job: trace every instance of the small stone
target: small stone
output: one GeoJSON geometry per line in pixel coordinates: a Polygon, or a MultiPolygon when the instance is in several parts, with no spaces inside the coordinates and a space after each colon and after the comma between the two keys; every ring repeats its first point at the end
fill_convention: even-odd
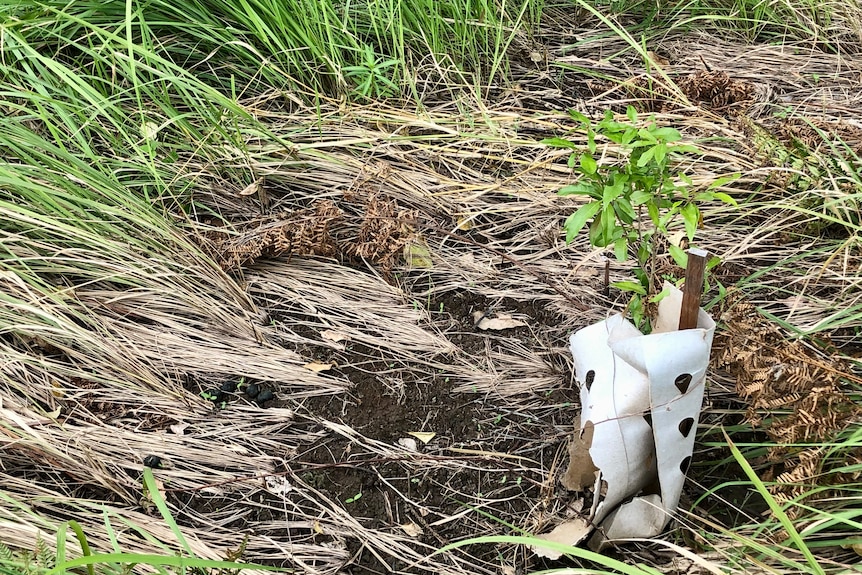
{"type": "Polygon", "coordinates": [[[158,456],[150,454],[146,456],[143,461],[143,465],[150,468],[155,469],[160,469],[162,466],[162,459],[158,456]]]}
{"type": "Polygon", "coordinates": [[[233,381],[229,381],[223,383],[220,387],[221,392],[231,393],[235,392],[237,388],[237,383],[233,381]]]}
{"type": "Polygon", "coordinates": [[[260,387],[256,384],[252,383],[246,386],[244,392],[246,396],[253,399],[257,397],[261,391],[260,387]]]}
{"type": "Polygon", "coordinates": [[[271,390],[266,389],[262,389],[259,393],[255,399],[256,402],[261,405],[266,402],[274,399],[274,395],[271,390]]]}

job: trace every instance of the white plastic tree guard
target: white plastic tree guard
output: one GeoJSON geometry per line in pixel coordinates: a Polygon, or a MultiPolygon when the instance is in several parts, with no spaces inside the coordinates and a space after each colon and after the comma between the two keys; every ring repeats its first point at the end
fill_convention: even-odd
{"type": "MultiPolygon", "coordinates": [[[[579,424],[570,447],[570,465],[563,479],[564,486],[573,491],[593,490],[593,504],[584,520],[564,523],[542,538],[573,545],[595,530],[590,546],[598,549],[611,540],[653,537],[661,533],[676,511],[691,460],[715,325],[707,313],[699,308],[696,329],[678,330],[682,292],[671,286],[670,294],[661,301],[652,333],[644,335],[620,314],[574,333],[570,341],[582,406],[579,424]]],[[[560,554],[537,546],[536,553],[553,559],[560,554]]]]}

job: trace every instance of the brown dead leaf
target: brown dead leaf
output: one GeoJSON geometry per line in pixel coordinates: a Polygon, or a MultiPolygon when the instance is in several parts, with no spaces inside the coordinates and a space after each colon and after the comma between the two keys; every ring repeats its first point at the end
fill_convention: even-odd
{"type": "MultiPolygon", "coordinates": [[[[561,544],[573,546],[585,539],[592,530],[592,526],[582,518],[577,518],[560,524],[549,533],[537,536],[537,538],[561,544]]],[[[552,560],[557,560],[562,556],[562,552],[542,546],[530,546],[537,556],[546,558],[552,560]]]]}
{"type": "Polygon", "coordinates": [[[857,555],[862,556],[862,544],[852,544],[850,545],[842,545],[842,548],[846,549],[850,549],[854,551],[857,555]]]}
{"type": "Polygon", "coordinates": [[[656,64],[662,67],[666,67],[670,64],[669,60],[663,57],[652,51],[648,51],[647,54],[652,61],[656,64]]]}
{"type": "Polygon", "coordinates": [[[575,432],[569,443],[568,451],[570,459],[568,468],[561,479],[562,486],[571,491],[582,491],[596,483],[596,473],[598,469],[595,465],[590,455],[589,450],[592,444],[594,429],[593,423],[588,420],[581,435],[580,430],[579,416],[575,423],[575,432]]]}
{"type": "Polygon", "coordinates": [[[330,363],[311,362],[304,365],[303,364],[303,368],[307,369],[316,373],[329,370],[335,365],[330,363]]]}
{"type": "Polygon", "coordinates": [[[433,432],[408,432],[408,434],[414,437],[420,441],[425,444],[432,440],[437,434],[433,432]]]}
{"type": "Polygon", "coordinates": [[[351,339],[349,335],[343,332],[336,330],[325,330],[320,333],[322,339],[335,343],[344,341],[348,341],[351,339]]]}
{"type": "Polygon", "coordinates": [[[244,189],[240,191],[238,195],[242,197],[254,195],[259,192],[261,181],[262,180],[258,179],[253,182],[245,187],[244,189]]]}
{"type": "Polygon", "coordinates": [[[419,537],[423,534],[423,530],[415,523],[412,522],[410,523],[400,525],[400,527],[408,536],[413,537],[419,537]]]}
{"type": "Polygon", "coordinates": [[[505,314],[499,314],[494,318],[490,318],[486,316],[487,312],[477,311],[473,313],[475,325],[479,330],[502,330],[525,326],[527,325],[525,322],[514,319],[509,315],[505,314]]]}

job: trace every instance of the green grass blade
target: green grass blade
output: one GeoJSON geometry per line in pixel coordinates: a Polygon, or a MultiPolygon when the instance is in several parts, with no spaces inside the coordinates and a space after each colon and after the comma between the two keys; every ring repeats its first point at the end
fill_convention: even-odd
{"type": "Polygon", "coordinates": [[[648,571],[636,566],[630,565],[598,553],[576,547],[534,537],[514,536],[488,536],[469,539],[449,544],[438,550],[433,554],[438,554],[469,545],[491,543],[506,543],[535,546],[551,549],[565,555],[593,562],[607,568],[626,575],[652,575],[652,571],[648,571]]]}
{"type": "Polygon", "coordinates": [[[189,555],[193,555],[191,548],[175,521],[166,503],[159,490],[152,472],[152,468],[144,467],[143,474],[144,487],[151,500],[157,507],[165,522],[170,528],[181,545],[189,555]]]}
{"type": "MultiPolygon", "coordinates": [[[[74,531],[82,550],[83,555],[87,556],[91,555],[91,551],[88,540],[83,530],[78,522],[74,520],[70,520],[68,523],[69,527],[74,531]]],[[[89,575],[96,575],[92,564],[87,564],[87,570],[89,575]]]]}
{"type": "Polygon", "coordinates": [[[791,541],[802,554],[815,575],[825,575],[825,571],[821,566],[796,529],[793,523],[754,471],[751,466],[733,442],[728,434],[724,432],[725,439],[734,457],[758,492],[768,505],[771,511],[787,533],[791,541]]]}
{"type": "Polygon", "coordinates": [[[239,570],[250,569],[283,572],[283,568],[263,565],[216,560],[208,560],[191,557],[182,557],[170,555],[141,554],[129,553],[112,553],[110,554],[96,554],[73,559],[46,571],[43,575],[59,575],[80,566],[90,566],[107,563],[134,564],[143,564],[151,566],[167,566],[176,567],[182,570],[191,569],[220,569],[239,570]]]}

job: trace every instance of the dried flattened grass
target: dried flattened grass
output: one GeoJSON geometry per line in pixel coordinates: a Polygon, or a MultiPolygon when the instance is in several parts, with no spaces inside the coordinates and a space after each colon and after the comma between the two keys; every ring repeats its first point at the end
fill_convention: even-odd
{"type": "MultiPolygon", "coordinates": [[[[567,247],[560,234],[561,221],[580,205],[580,199],[556,197],[555,191],[573,180],[563,154],[537,143],[544,137],[571,133],[573,123],[558,108],[585,105],[576,94],[554,86],[502,93],[496,105],[481,104],[482,119],[450,102],[420,113],[375,106],[282,111],[273,104],[279,93],[249,103],[274,132],[290,130],[293,148],[250,140],[247,154],[225,149],[212,163],[252,171],[263,183],[268,200],[226,193],[237,185],[205,185],[197,199],[222,219],[183,222],[223,270],[180,252],[188,276],[136,261],[142,285],[75,285],[47,300],[4,278],[3,321],[19,326],[2,334],[3,419],[0,440],[8,453],[0,487],[22,499],[45,494],[44,515],[63,518],[70,500],[98,487],[115,499],[112,509],[151,529],[157,519],[137,509],[141,457],[157,451],[170,465],[156,474],[167,481],[169,502],[185,516],[184,532],[202,543],[201,556],[217,558],[237,545],[237,525],[256,533],[247,546],[252,560],[277,556],[295,568],[333,574],[347,568],[359,548],[388,565],[399,559],[418,562],[445,541],[415,541],[394,527],[366,522],[289,470],[298,453],[322,437],[339,436],[356,454],[400,459],[406,473],[437,467],[505,470],[489,444],[475,460],[421,458],[341,424],[299,422],[291,409],[260,410],[238,401],[220,412],[197,395],[199,387],[242,376],[274,384],[285,402],[341,392],[351,385],[336,369],[317,375],[301,368],[306,361],[347,357],[360,369],[385,363],[410,382],[425,382],[435,373],[452,379],[457,394],[479,392],[501,413],[516,413],[530,423],[498,435],[499,450],[520,433],[521,448],[542,463],[530,468],[530,477],[550,476],[553,462],[540,457],[569,433],[571,406],[547,405],[543,395],[569,383],[564,360],[567,334],[626,305],[603,297],[604,254],[579,239],[567,247]],[[524,318],[530,327],[514,334],[479,335],[461,318],[428,309],[427,300],[467,292],[486,305],[504,297],[550,311],[545,317],[524,318]],[[427,244],[434,267],[410,270],[401,257],[404,246],[421,237],[427,244]],[[339,356],[346,344],[323,337],[328,329],[363,347],[357,355],[339,356]],[[268,489],[262,473],[288,479],[287,494],[268,489]],[[49,495],[35,488],[47,477],[59,487],[49,495]],[[532,98],[546,101],[542,112],[523,104],[532,98]],[[211,507],[190,504],[195,497],[212,501],[211,507]]],[[[744,108],[757,90],[752,117],[776,103],[835,119],[858,104],[859,95],[850,89],[859,65],[821,54],[791,54],[781,47],[746,48],[700,36],[697,50],[673,51],[674,43],[690,48],[692,39],[666,38],[671,69],[689,98],[716,114],[660,113],[657,121],[679,127],[688,139],[706,136],[703,158],[685,168],[699,190],[721,175],[738,171],[744,176],[726,191],[747,199],[741,214],[719,206],[706,206],[698,244],[723,257],[737,279],[761,271],[752,295],[768,301],[780,288],[803,296],[824,285],[822,296],[842,306],[857,263],[851,245],[847,258],[805,251],[811,246],[790,233],[800,222],[770,201],[789,196],[768,178],[779,166],[766,166],[751,154],[743,129],[719,115],[744,108]],[[776,59],[793,62],[803,79],[779,71],[776,59]],[[818,87],[804,79],[815,73],[823,79],[818,87]]],[[[760,410],[780,409],[794,412],[773,424],[778,457],[783,444],[850,422],[839,374],[823,368],[823,359],[744,316],[728,318],[728,332],[716,340],[716,362],[736,375],[740,392],[760,410]]],[[[447,516],[432,508],[428,524],[459,525],[459,535],[501,533],[501,526],[469,512],[447,516]]],[[[435,573],[477,573],[492,570],[463,556],[436,557],[414,566],[435,573]]],[[[578,62],[621,79],[644,74],[634,60],[624,66],[581,52],[578,62]]],[[[642,95],[601,92],[586,101],[591,108],[606,109],[642,95]]],[[[88,533],[100,534],[98,509],[78,507],[88,533]]],[[[187,169],[221,184],[215,167],[188,162],[187,169]]],[[[818,458],[803,451],[796,455],[806,481],[818,458]]],[[[612,262],[611,281],[628,277],[628,267],[612,262]]],[[[404,493],[396,500],[417,511],[423,504],[404,493]]],[[[603,53],[619,52],[619,40],[603,38],[603,53]]],[[[476,506],[495,503],[488,494],[457,493],[477,497],[476,506]]],[[[825,307],[806,310],[805,322],[827,312],[825,307]]],[[[613,162],[619,151],[607,145],[604,160],[613,162]]],[[[534,517],[504,517],[527,527],[534,517]]],[[[97,547],[110,550],[109,539],[96,535],[97,547]]],[[[806,141],[805,131],[788,135],[806,141]]],[[[126,550],[146,549],[134,541],[126,550]]],[[[15,511],[16,524],[28,519],[15,511]]]]}

